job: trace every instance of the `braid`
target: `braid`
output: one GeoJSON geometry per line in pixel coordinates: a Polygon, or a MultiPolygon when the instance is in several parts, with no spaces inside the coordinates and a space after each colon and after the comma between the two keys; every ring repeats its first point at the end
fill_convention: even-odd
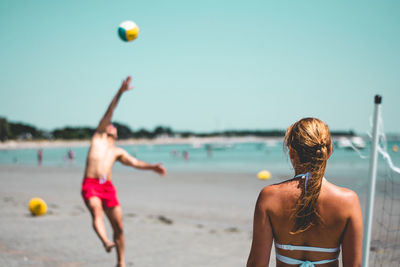
{"type": "Polygon", "coordinates": [[[307,183],[307,190],[303,188],[302,192],[298,200],[292,216],[295,221],[294,230],[290,233],[295,234],[303,232],[307,230],[314,225],[318,224],[321,220],[317,210],[316,206],[320,191],[323,177],[326,167],[326,163],[331,151],[331,139],[328,126],[317,118],[304,118],[289,127],[286,133],[284,143],[286,147],[294,149],[297,153],[299,159],[298,166],[293,166],[310,173],[310,177],[307,183]]]}

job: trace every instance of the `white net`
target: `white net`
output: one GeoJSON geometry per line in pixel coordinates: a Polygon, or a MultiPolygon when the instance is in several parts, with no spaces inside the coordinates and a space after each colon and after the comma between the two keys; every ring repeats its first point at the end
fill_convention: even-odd
{"type": "Polygon", "coordinates": [[[379,118],[378,132],[379,136],[378,147],[379,157],[374,206],[374,211],[370,251],[369,266],[400,266],[400,169],[395,164],[392,159],[398,160],[398,141],[388,140],[387,139],[383,129],[383,123],[382,118],[379,118]],[[389,145],[390,152],[387,150],[389,145]]]}

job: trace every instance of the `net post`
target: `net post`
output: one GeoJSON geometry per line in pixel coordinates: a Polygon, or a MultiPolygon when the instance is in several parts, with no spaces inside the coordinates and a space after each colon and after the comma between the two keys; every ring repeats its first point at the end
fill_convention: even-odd
{"type": "Polygon", "coordinates": [[[369,187],[368,191],[367,200],[366,215],[364,221],[363,246],[363,252],[362,267],[368,267],[371,239],[372,222],[374,201],[375,195],[375,191],[377,168],[377,160],[378,152],[377,148],[378,144],[378,122],[380,115],[380,113],[382,98],[380,95],[375,95],[374,104],[373,124],[372,129],[372,133],[371,152],[369,168],[369,187]]]}

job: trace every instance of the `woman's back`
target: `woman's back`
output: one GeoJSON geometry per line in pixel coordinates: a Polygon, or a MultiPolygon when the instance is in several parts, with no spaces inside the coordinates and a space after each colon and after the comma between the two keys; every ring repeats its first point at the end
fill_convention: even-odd
{"type": "Polygon", "coordinates": [[[268,266],[273,239],[275,241],[277,266],[295,265],[299,266],[338,266],[338,254],[342,245],[342,257],[344,266],[360,266],[361,262],[362,232],[362,217],[358,197],[353,191],[335,186],[323,178],[328,160],[333,151],[331,138],[328,126],[317,118],[303,118],[289,127],[285,136],[285,145],[288,149],[290,159],[296,175],[293,179],[277,184],[265,187],[260,194],[255,209],[253,231],[253,242],[247,266],[268,266]]]}
{"type": "MultiPolygon", "coordinates": [[[[295,234],[291,233],[294,228],[295,222],[292,215],[298,200],[302,192],[301,187],[302,181],[297,178],[278,184],[266,187],[262,192],[265,203],[259,203],[267,208],[266,212],[269,218],[273,237],[276,243],[284,245],[289,245],[329,248],[339,248],[343,240],[347,224],[359,205],[357,195],[349,189],[338,187],[324,179],[322,183],[319,197],[317,202],[316,209],[320,217],[320,223],[311,227],[306,231],[295,234]]],[[[318,252],[299,250],[288,250],[277,248],[278,254],[295,259],[314,261],[327,260],[337,258],[339,252],[318,252]]],[[[324,266],[337,266],[338,262],[336,261],[324,266]]],[[[276,266],[286,266],[283,262],[276,266]]]]}

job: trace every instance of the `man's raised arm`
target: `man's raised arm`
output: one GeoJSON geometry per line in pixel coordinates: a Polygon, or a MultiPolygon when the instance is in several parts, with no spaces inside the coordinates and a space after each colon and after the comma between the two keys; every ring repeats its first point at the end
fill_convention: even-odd
{"type": "Polygon", "coordinates": [[[131,78],[131,76],[128,76],[122,83],[121,87],[120,88],[112,100],[106,112],[100,121],[98,126],[97,129],[98,132],[104,132],[106,131],[106,127],[110,124],[114,109],[115,109],[122,94],[126,91],[133,89],[133,86],[130,86],[131,78]]]}

